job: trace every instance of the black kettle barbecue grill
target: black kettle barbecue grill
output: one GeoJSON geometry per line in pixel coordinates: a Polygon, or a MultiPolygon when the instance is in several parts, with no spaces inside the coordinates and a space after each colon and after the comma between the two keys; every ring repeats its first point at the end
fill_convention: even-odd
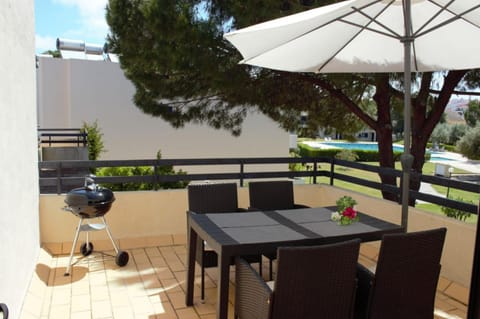
{"type": "Polygon", "coordinates": [[[76,231],[70,255],[68,266],[64,275],[69,276],[73,257],[79,234],[82,231],[86,231],[86,241],[80,247],[80,251],[83,256],[87,256],[91,254],[93,250],[93,245],[89,240],[88,235],[90,231],[106,230],[116,252],[115,261],[118,266],[123,267],[128,263],[129,257],[128,253],[119,249],[116,244],[104,216],[110,209],[115,199],[113,192],[109,189],[97,185],[94,180],[95,175],[88,175],[85,179],[85,183],[84,187],[74,189],[68,192],[64,201],[68,205],[63,209],[68,211],[80,218],[76,231]],[[85,219],[91,219],[94,218],[100,218],[103,223],[99,224],[84,223],[85,219]]]}

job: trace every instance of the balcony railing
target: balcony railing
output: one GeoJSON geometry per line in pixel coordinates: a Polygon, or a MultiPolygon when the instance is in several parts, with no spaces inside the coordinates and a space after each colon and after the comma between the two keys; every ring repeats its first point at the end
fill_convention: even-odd
{"type": "MultiPolygon", "coordinates": [[[[222,158],[200,159],[161,159],[127,160],[75,161],[47,161],[38,163],[40,172],[49,171],[48,175],[40,174],[40,189],[50,187],[50,193],[61,193],[73,188],[82,186],[84,182],[84,176],[72,176],[71,172],[81,171],[85,172],[104,167],[126,167],[149,166],[153,168],[153,175],[121,176],[100,176],[96,178],[96,183],[150,183],[154,185],[154,189],[158,189],[161,183],[185,181],[220,180],[233,180],[244,186],[245,181],[255,179],[292,178],[306,177],[311,179],[312,183],[317,183],[319,177],[328,177],[330,185],[335,185],[335,181],[343,181],[393,194],[400,200],[402,172],[398,170],[325,157],[311,158],[301,158],[283,157],[281,158],[222,158]],[[335,172],[336,165],[395,177],[397,185],[390,185],[350,175],[335,172]],[[210,172],[206,168],[204,173],[192,173],[169,175],[158,174],[158,167],[171,166],[178,168],[189,166],[202,167],[217,167],[222,166],[230,170],[226,172],[210,172]],[[291,170],[268,170],[268,166],[274,164],[293,164],[298,163],[308,166],[310,170],[295,171],[291,170]],[[248,167],[265,165],[265,170],[249,171],[248,167]]],[[[468,182],[458,181],[448,178],[412,173],[411,179],[427,183],[480,194],[480,185],[468,182]]],[[[410,198],[460,210],[471,213],[477,214],[477,205],[462,202],[434,195],[411,190],[410,198]]]]}
{"type": "Polygon", "coordinates": [[[72,129],[38,129],[38,133],[39,143],[43,146],[52,146],[52,144],[72,145],[76,145],[77,147],[82,146],[84,147],[87,146],[87,138],[88,134],[84,132],[79,128],[74,128],[72,129]]]}

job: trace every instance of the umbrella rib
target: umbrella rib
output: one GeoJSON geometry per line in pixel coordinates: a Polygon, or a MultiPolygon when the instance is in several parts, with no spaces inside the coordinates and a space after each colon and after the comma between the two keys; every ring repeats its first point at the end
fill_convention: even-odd
{"type": "MultiPolygon", "coordinates": [[[[372,23],[376,17],[372,19],[372,18],[361,11],[364,7],[365,8],[385,0],[377,0],[359,8],[351,7],[352,10],[345,14],[322,24],[303,33],[298,35],[291,39],[281,44],[284,45],[315,31],[324,27],[336,21],[342,22],[348,24],[358,27],[359,31],[352,37],[352,39],[356,37],[362,30],[368,30],[382,34],[391,37],[396,38],[400,37],[394,32],[388,28],[384,26],[384,28],[391,31],[394,35],[386,33],[381,31],[368,28],[368,24],[372,23]],[[360,13],[369,19],[370,21],[367,25],[363,26],[347,20],[344,20],[344,18],[354,13],[360,13]]],[[[339,52],[348,44],[351,40],[343,46],[324,63],[318,68],[317,72],[320,72],[335,56],[339,52]]],[[[266,52],[263,52],[242,61],[242,63],[247,63],[251,60],[266,52]]],[[[377,14],[377,16],[381,14],[390,5],[396,1],[394,0],[390,0],[389,4],[377,14]]]]}
{"type": "Polygon", "coordinates": [[[449,10],[448,11],[448,6],[456,0],[452,0],[444,6],[439,5],[436,1],[429,1],[432,3],[440,7],[440,10],[434,15],[420,28],[417,31],[414,35],[415,38],[420,37],[435,30],[440,28],[453,22],[453,21],[461,19],[474,26],[480,28],[479,26],[464,18],[463,16],[479,8],[480,8],[480,4],[474,6],[467,10],[463,12],[458,14],[449,10]],[[443,22],[421,32],[428,24],[442,12],[445,11],[455,16],[451,17],[443,22]]]}
{"type": "MultiPolygon", "coordinates": [[[[434,27],[423,32],[420,32],[424,29],[437,17],[443,12],[448,10],[446,8],[456,0],[452,0],[445,5],[444,6],[440,5],[434,1],[428,1],[435,5],[439,7],[439,8],[438,12],[430,17],[416,32],[412,33],[414,37],[420,36],[434,30],[438,28],[439,26],[434,27]]],[[[455,15],[453,12],[449,12],[451,13],[455,15]]],[[[450,21],[450,20],[451,19],[447,20],[450,21]]]]}
{"type": "MultiPolygon", "coordinates": [[[[329,21],[326,25],[335,21],[343,22],[343,23],[358,27],[359,30],[351,37],[349,41],[348,41],[333,54],[317,69],[317,73],[319,73],[336,55],[340,52],[355,38],[364,30],[368,30],[371,31],[376,32],[389,37],[398,38],[398,37],[388,33],[377,30],[371,29],[368,27],[371,23],[375,22],[380,25],[384,27],[385,29],[390,31],[394,34],[396,33],[380,23],[376,22],[375,19],[385,11],[395,0],[392,0],[389,5],[385,6],[381,11],[379,11],[375,17],[371,17],[363,12],[361,10],[369,5],[367,5],[361,8],[351,7],[352,11],[342,16],[335,20],[329,21]],[[360,25],[356,23],[346,20],[344,18],[354,13],[359,13],[369,19],[368,23],[364,25],[360,25]]],[[[319,27],[314,29],[315,30],[321,27],[319,27]]]]}
{"type": "Polygon", "coordinates": [[[391,2],[389,5],[384,7],[376,16],[372,17],[367,14],[360,9],[353,7],[352,8],[354,11],[362,15],[371,21],[368,25],[364,26],[358,24],[353,22],[341,20],[344,22],[362,28],[362,30],[366,30],[377,33],[389,37],[400,39],[402,36],[384,24],[376,20],[378,16],[384,12],[391,4],[391,2]],[[379,30],[373,29],[368,27],[372,22],[376,24],[381,27],[388,32],[386,32],[379,30]]]}

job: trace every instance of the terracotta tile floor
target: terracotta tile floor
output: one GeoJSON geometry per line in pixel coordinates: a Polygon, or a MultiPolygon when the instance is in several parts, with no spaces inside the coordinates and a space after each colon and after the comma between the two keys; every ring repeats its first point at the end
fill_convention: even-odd
{"type": "MultiPolygon", "coordinates": [[[[102,319],[111,318],[123,318],[162,319],[166,318],[197,319],[208,319],[215,318],[216,283],[216,268],[208,269],[206,283],[206,301],[203,305],[199,299],[199,276],[196,281],[194,307],[186,307],[184,303],[186,246],[182,244],[129,249],[130,260],[127,266],[120,268],[115,264],[113,257],[107,254],[113,254],[113,250],[102,253],[94,252],[91,256],[80,258],[73,268],[71,276],[65,278],[64,273],[69,258],[65,254],[53,256],[43,248],[22,310],[21,319],[40,318],[82,318],[102,319]]],[[[445,278],[441,278],[437,292],[435,318],[466,318],[467,289],[445,278]]],[[[371,266],[376,256],[375,246],[362,246],[361,262],[371,266]]],[[[230,318],[233,318],[233,290],[230,292],[230,318]]],[[[268,265],[265,259],[264,274],[268,274],[268,265]]],[[[230,278],[233,279],[233,267],[230,278]]]]}

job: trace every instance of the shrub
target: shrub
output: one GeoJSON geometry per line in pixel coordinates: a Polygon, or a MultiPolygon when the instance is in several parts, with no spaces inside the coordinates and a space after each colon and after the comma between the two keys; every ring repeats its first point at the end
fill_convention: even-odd
{"type": "Polygon", "coordinates": [[[87,133],[87,138],[88,156],[89,160],[97,160],[100,156],[101,153],[106,152],[102,138],[103,134],[98,126],[97,119],[93,124],[89,124],[85,122],[83,124],[81,130],[82,133],[87,133]]]}
{"type": "MultiPolygon", "coordinates": [[[[288,163],[289,171],[302,171],[303,165],[300,163],[288,163]]],[[[290,151],[290,157],[297,158],[301,157],[298,150],[294,150],[290,151]]]]}
{"type": "MultiPolygon", "coordinates": [[[[341,152],[343,149],[319,149],[310,147],[307,145],[300,143],[298,146],[299,150],[299,154],[303,157],[336,157],[336,154],[341,152]]],[[[363,162],[378,162],[380,158],[379,157],[379,152],[370,150],[353,150],[358,157],[356,161],[363,162]]],[[[402,152],[394,151],[394,157],[397,162],[402,152]]]]}
{"type": "Polygon", "coordinates": [[[348,161],[354,161],[358,160],[359,157],[354,151],[346,149],[343,149],[335,155],[335,158],[348,161]]]}
{"type": "MultiPolygon", "coordinates": [[[[470,217],[471,213],[460,210],[455,208],[445,207],[441,207],[442,212],[448,217],[456,219],[462,221],[466,221],[467,218],[470,217]]],[[[459,201],[464,201],[463,198],[457,198],[454,200],[459,201]]],[[[472,203],[473,205],[473,202],[469,202],[472,203]]]]}
{"type": "MultiPolygon", "coordinates": [[[[152,176],[156,174],[159,175],[186,175],[186,172],[179,170],[177,173],[172,166],[160,166],[155,169],[153,167],[143,166],[139,166],[135,167],[106,167],[97,170],[97,176],[152,176]]],[[[113,191],[123,191],[146,190],[167,189],[184,188],[188,185],[189,181],[179,181],[177,182],[165,182],[157,184],[144,182],[145,183],[102,183],[102,186],[110,189],[113,191]]],[[[161,152],[157,151],[157,159],[161,159],[161,152]]]]}

